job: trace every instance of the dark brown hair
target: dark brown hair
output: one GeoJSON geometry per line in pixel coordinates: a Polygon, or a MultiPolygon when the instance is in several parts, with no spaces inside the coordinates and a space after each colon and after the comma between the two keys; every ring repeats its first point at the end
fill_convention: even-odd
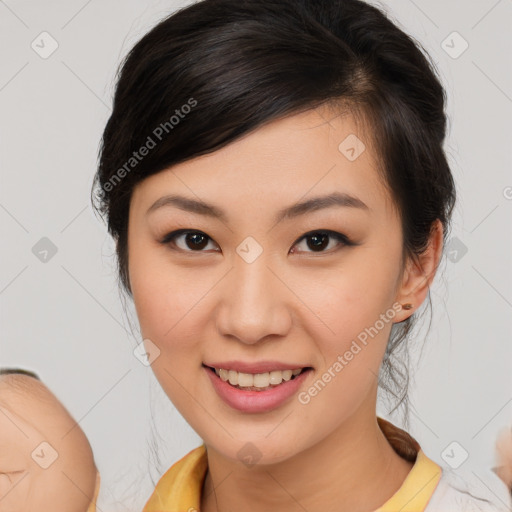
{"type": "MultiPolygon", "coordinates": [[[[426,248],[434,221],[438,218],[443,224],[445,242],[455,198],[455,187],[443,148],[446,127],[445,92],[427,53],[377,8],[358,0],[202,0],[178,11],[160,22],[133,47],[121,64],[118,73],[112,112],[104,131],[92,193],[93,206],[108,223],[108,231],[115,238],[120,284],[131,296],[128,269],[127,238],[129,206],[134,186],[147,177],[179,163],[217,150],[271,121],[323,105],[338,105],[354,113],[359,113],[371,129],[373,145],[382,167],[382,177],[390,190],[401,219],[404,240],[403,255],[416,259],[426,248]]],[[[381,371],[380,385],[396,395],[399,404],[406,398],[408,378],[406,366],[397,355],[413,324],[410,318],[399,324],[394,324],[381,371]]]]}
{"type": "Polygon", "coordinates": [[[31,371],[19,368],[0,368],[0,376],[3,375],[23,375],[31,377],[37,380],[40,380],[39,376],[35,373],[31,371]]]}

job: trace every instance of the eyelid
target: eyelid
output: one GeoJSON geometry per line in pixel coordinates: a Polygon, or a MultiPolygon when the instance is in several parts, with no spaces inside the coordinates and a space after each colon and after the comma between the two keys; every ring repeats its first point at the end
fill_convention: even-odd
{"type": "MultiPolygon", "coordinates": [[[[176,238],[181,235],[190,233],[203,235],[213,242],[218,245],[208,234],[200,230],[196,229],[191,229],[183,228],[167,233],[160,241],[161,244],[166,245],[171,244],[175,245],[173,241],[176,238]]],[[[202,250],[196,251],[189,250],[187,251],[176,247],[177,251],[193,253],[207,252],[202,250]]]]}
{"type": "Polygon", "coordinates": [[[328,250],[316,251],[301,251],[297,254],[308,254],[320,256],[329,255],[336,252],[344,247],[348,247],[358,245],[354,242],[346,235],[342,233],[335,231],[327,229],[317,229],[315,230],[311,230],[304,234],[295,241],[292,247],[292,249],[300,242],[305,239],[313,235],[318,234],[327,235],[338,242],[336,246],[328,250]]]}
{"type": "Polygon", "coordinates": [[[307,232],[302,235],[295,241],[293,245],[306,238],[315,234],[325,234],[330,236],[333,238],[338,239],[343,242],[349,245],[355,244],[350,240],[348,236],[342,233],[333,230],[325,229],[314,229],[316,230],[311,230],[307,232]]]}

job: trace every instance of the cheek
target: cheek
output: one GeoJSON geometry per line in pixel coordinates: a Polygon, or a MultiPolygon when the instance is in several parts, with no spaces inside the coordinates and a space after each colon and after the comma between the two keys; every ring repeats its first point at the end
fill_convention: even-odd
{"type": "Polygon", "coordinates": [[[316,300],[315,309],[322,321],[314,320],[315,327],[309,335],[316,345],[316,351],[321,357],[317,371],[309,384],[297,398],[305,421],[319,422],[317,435],[321,438],[335,425],[340,424],[353,414],[377,387],[379,370],[383,357],[396,311],[390,307],[387,300],[388,294],[382,290],[372,286],[362,287],[360,279],[355,275],[344,279],[340,278],[337,282],[324,283],[323,293],[318,292],[316,297],[310,295],[311,302],[316,300]]]}
{"type": "Polygon", "coordinates": [[[172,265],[166,259],[165,250],[144,247],[142,242],[132,247],[129,262],[130,281],[133,295],[133,299],[143,336],[150,339],[158,345],[175,336],[186,323],[187,317],[193,310],[194,304],[198,302],[204,287],[203,283],[194,278],[190,271],[172,265]]]}
{"type": "Polygon", "coordinates": [[[316,319],[317,332],[313,339],[330,339],[336,348],[342,349],[344,345],[378,322],[378,330],[383,332],[383,336],[390,331],[391,323],[387,317],[384,327],[379,321],[382,314],[388,313],[388,317],[394,317],[395,311],[392,307],[394,295],[394,285],[396,281],[396,272],[388,271],[386,266],[369,260],[365,262],[365,255],[358,255],[353,264],[347,261],[345,265],[337,271],[332,271],[325,275],[310,282],[310,286],[304,286],[302,294],[305,298],[304,302],[313,312],[316,319]]]}
{"type": "Polygon", "coordinates": [[[134,249],[130,265],[130,278],[135,306],[143,339],[149,339],[160,351],[158,356],[151,365],[154,375],[169,398],[180,411],[184,411],[188,421],[194,421],[189,416],[191,405],[190,396],[200,396],[201,381],[196,378],[203,358],[202,345],[209,316],[205,306],[208,292],[218,279],[211,271],[202,273],[196,269],[171,265],[165,256],[165,252],[149,250],[138,252],[134,249]]]}
{"type": "Polygon", "coordinates": [[[362,392],[372,383],[381,363],[392,326],[392,322],[395,310],[387,306],[382,294],[366,292],[356,286],[352,287],[345,282],[343,287],[333,285],[332,289],[327,288],[328,301],[323,295],[320,310],[324,325],[311,335],[316,342],[318,351],[322,356],[322,364],[321,373],[328,372],[322,380],[333,383],[332,388],[339,386],[350,388],[353,395],[358,396],[358,388],[362,392]]]}
{"type": "Polygon", "coordinates": [[[158,347],[159,355],[151,364],[154,375],[169,398],[180,411],[187,411],[190,407],[190,395],[197,396],[197,380],[195,376],[201,361],[201,335],[197,318],[197,312],[201,305],[200,298],[205,293],[201,284],[179,269],[160,269],[157,263],[148,266],[134,258],[132,285],[133,298],[143,339],[148,339],[158,347]]]}
{"type": "Polygon", "coordinates": [[[340,406],[327,413],[336,416],[339,412],[348,410],[360,400],[375,384],[397,310],[394,305],[394,288],[398,273],[398,254],[382,254],[385,245],[369,244],[354,252],[353,256],[345,258],[343,266],[314,280],[314,286],[302,288],[306,303],[315,314],[310,316],[314,320],[309,323],[311,331],[310,336],[316,343],[322,366],[317,377],[322,381],[317,385],[322,390],[325,383],[324,397],[318,400],[312,398],[311,402],[317,403],[331,400],[340,406]]]}

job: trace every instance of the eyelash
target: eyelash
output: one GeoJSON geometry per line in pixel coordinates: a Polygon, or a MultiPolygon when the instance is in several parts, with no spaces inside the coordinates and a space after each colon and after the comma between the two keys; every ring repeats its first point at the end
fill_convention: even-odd
{"type": "MultiPolygon", "coordinates": [[[[315,231],[310,231],[301,236],[294,244],[294,246],[303,240],[314,235],[326,235],[338,241],[340,245],[337,249],[333,250],[311,251],[302,251],[307,253],[316,254],[330,253],[335,252],[345,246],[353,246],[358,245],[351,241],[346,235],[330,230],[313,230],[315,231]]],[[[195,230],[180,229],[169,233],[163,237],[163,239],[159,242],[164,245],[172,245],[171,249],[174,250],[184,252],[194,253],[207,252],[203,250],[189,250],[176,247],[175,239],[180,235],[189,234],[197,234],[202,235],[212,241],[213,241],[207,234],[201,231],[195,230]]]]}

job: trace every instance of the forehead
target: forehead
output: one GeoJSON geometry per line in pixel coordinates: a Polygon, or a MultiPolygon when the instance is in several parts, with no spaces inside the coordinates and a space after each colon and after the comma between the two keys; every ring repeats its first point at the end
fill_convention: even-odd
{"type": "Polygon", "coordinates": [[[242,205],[263,206],[272,212],[301,199],[338,191],[356,196],[372,208],[386,208],[389,201],[389,195],[382,177],[379,159],[374,150],[371,135],[362,120],[347,112],[341,114],[326,107],[319,108],[270,122],[230,144],[212,153],[189,160],[147,178],[135,187],[132,197],[132,204],[135,210],[140,206],[146,209],[156,200],[168,191],[179,192],[196,199],[207,199],[220,205],[226,210],[242,205]]]}

